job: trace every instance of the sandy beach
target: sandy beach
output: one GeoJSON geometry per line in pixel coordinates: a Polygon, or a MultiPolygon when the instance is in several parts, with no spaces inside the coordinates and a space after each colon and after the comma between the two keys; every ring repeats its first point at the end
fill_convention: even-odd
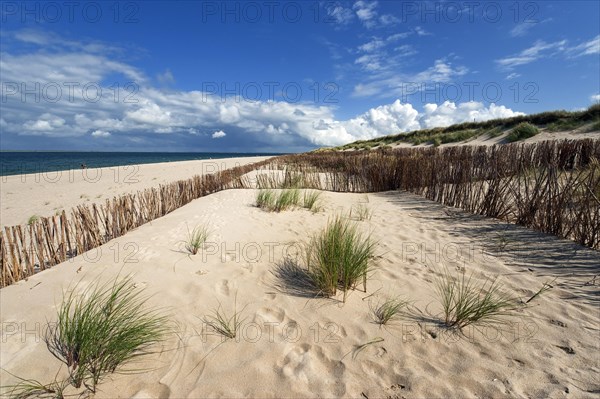
{"type": "MultiPolygon", "coordinates": [[[[446,207],[410,194],[395,191],[370,194],[322,193],[323,209],[315,214],[302,208],[272,214],[254,206],[257,190],[226,190],[199,199],[102,246],[13,285],[0,290],[2,337],[0,360],[3,384],[15,383],[14,375],[43,382],[68,375],[62,364],[49,353],[42,338],[46,322],[54,320],[64,291],[77,285],[80,290],[97,280],[109,281],[120,275],[132,275],[136,286],[152,296],[147,304],[168,314],[176,330],[160,348],[162,352],[144,356],[131,367],[147,370],[139,375],[112,374],[99,385],[96,398],[313,397],[411,398],[438,397],[511,397],[588,398],[600,393],[600,361],[597,269],[600,253],[572,242],[446,207]],[[371,219],[351,220],[377,243],[366,293],[358,289],[351,291],[345,304],[340,295],[331,299],[316,298],[290,286],[277,272],[286,259],[297,260],[302,243],[336,216],[348,217],[358,203],[372,211],[371,219]],[[467,327],[460,333],[440,327],[441,308],[435,294],[435,281],[446,267],[452,273],[464,271],[479,279],[498,277],[507,292],[526,301],[546,282],[552,282],[552,288],[507,319],[507,324],[467,327]],[[205,326],[201,320],[220,305],[229,313],[236,302],[243,319],[238,338],[225,340],[205,326]],[[374,323],[371,310],[385,298],[399,296],[410,301],[414,310],[400,315],[386,327],[374,323]],[[211,232],[203,248],[193,257],[185,251],[183,241],[189,228],[201,224],[211,232]]],[[[69,207],[88,197],[89,201],[135,190],[195,174],[203,163],[186,162],[177,164],[140,166],[137,186],[114,181],[111,175],[94,184],[78,183],[39,184],[10,179],[2,186],[3,224],[21,223],[32,213],[50,213],[55,206],[69,207]],[[50,204],[39,203],[45,191],[50,204]]],[[[251,162],[256,159],[234,159],[226,162],[251,162]]]]}
{"type": "Polygon", "coordinates": [[[149,188],[198,175],[208,174],[234,167],[260,161],[270,157],[255,157],[227,158],[222,159],[144,164],[103,168],[92,168],[7,176],[0,177],[0,201],[2,205],[0,211],[0,226],[8,226],[27,223],[28,219],[34,215],[47,217],[63,210],[68,210],[80,204],[102,203],[107,199],[124,194],[134,193],[149,188]]]}

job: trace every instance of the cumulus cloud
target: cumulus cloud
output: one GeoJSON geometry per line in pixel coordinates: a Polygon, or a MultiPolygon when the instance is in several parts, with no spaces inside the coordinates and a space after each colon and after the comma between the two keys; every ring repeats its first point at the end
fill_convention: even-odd
{"type": "Polygon", "coordinates": [[[590,96],[590,101],[592,102],[599,103],[600,101],[600,93],[598,94],[597,94],[590,96]]]}
{"type": "Polygon", "coordinates": [[[459,104],[458,105],[453,102],[447,101],[440,105],[432,104],[426,104],[424,107],[424,113],[419,117],[421,128],[443,127],[448,126],[453,124],[465,122],[479,122],[494,119],[518,116],[524,114],[520,112],[516,112],[503,106],[498,106],[492,103],[488,108],[483,103],[471,101],[459,104]]]}
{"type": "MultiPolygon", "coordinates": [[[[59,102],[35,101],[28,97],[23,101],[20,91],[8,96],[3,104],[1,124],[3,133],[11,136],[32,135],[54,137],[106,138],[112,136],[138,144],[175,142],[184,138],[205,144],[212,138],[228,137],[248,150],[254,150],[258,143],[269,148],[306,148],[317,145],[337,145],[357,140],[404,132],[430,126],[513,115],[511,110],[495,105],[445,103],[439,106],[428,105],[422,113],[400,100],[375,107],[352,118],[341,120],[335,116],[335,107],[301,102],[295,103],[280,101],[246,101],[236,98],[221,99],[211,94],[195,90],[164,90],[154,87],[137,68],[109,57],[100,45],[84,51],[56,50],[51,56],[44,50],[21,54],[2,53],[1,74],[6,81],[47,83],[103,81],[116,76],[126,81],[135,77],[141,79],[135,91],[121,90],[117,99],[113,89],[100,85],[103,94],[92,102],[83,97],[81,90],[75,90],[71,99],[66,90],[59,102]],[[207,135],[199,132],[215,132],[207,135]]],[[[413,76],[391,75],[389,80],[368,81],[363,90],[379,93],[388,85],[394,87],[404,79],[433,79],[443,81],[464,73],[465,69],[439,59],[433,66],[413,76]]],[[[387,37],[379,40],[392,42],[400,37],[387,37]]],[[[369,54],[369,48],[365,48],[364,55],[369,54]]],[[[29,38],[30,43],[38,39],[29,38]]]]}
{"type": "Polygon", "coordinates": [[[100,130],[96,130],[91,133],[91,136],[98,138],[103,138],[110,137],[111,135],[111,133],[106,131],[100,130]]]}

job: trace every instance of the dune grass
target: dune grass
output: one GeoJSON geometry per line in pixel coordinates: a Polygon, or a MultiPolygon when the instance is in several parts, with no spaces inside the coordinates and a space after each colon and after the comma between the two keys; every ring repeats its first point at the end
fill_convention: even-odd
{"type": "Polygon", "coordinates": [[[322,193],[317,191],[305,191],[303,195],[303,202],[302,200],[303,207],[315,213],[322,209],[321,202],[320,198],[322,193]]]}
{"type": "Polygon", "coordinates": [[[539,134],[539,129],[535,126],[527,122],[523,122],[519,124],[508,134],[507,139],[510,142],[514,142],[529,138],[539,134]]]}
{"type": "Polygon", "coordinates": [[[373,317],[376,323],[382,325],[386,325],[404,309],[409,303],[408,301],[400,299],[399,297],[395,297],[386,300],[382,303],[376,305],[372,310],[373,317]]]}
{"type": "Polygon", "coordinates": [[[299,204],[300,200],[300,193],[298,189],[285,189],[280,192],[275,202],[274,211],[279,212],[283,211],[299,204]]]}
{"type": "Polygon", "coordinates": [[[369,262],[373,255],[375,244],[369,237],[365,237],[357,231],[357,227],[346,220],[339,217],[329,222],[326,228],[314,236],[305,246],[305,256],[309,275],[321,294],[325,296],[335,296],[339,287],[344,293],[343,301],[345,302],[347,293],[350,289],[354,289],[359,282],[363,281],[363,288],[366,293],[367,274],[370,270],[369,262]]]}
{"type": "Polygon", "coordinates": [[[370,220],[372,218],[373,212],[367,205],[363,203],[358,203],[360,204],[355,204],[351,209],[350,213],[350,217],[360,221],[370,220]]]}
{"type": "Polygon", "coordinates": [[[273,212],[281,212],[299,204],[300,202],[300,191],[297,189],[286,189],[282,190],[278,193],[270,189],[260,189],[257,195],[256,202],[256,206],[262,209],[273,212]]]}
{"type": "Polygon", "coordinates": [[[245,308],[245,307],[238,311],[237,308],[237,294],[234,300],[233,312],[230,316],[226,314],[220,302],[218,307],[213,310],[213,315],[205,316],[203,320],[205,324],[212,328],[216,332],[226,338],[231,339],[236,338],[239,329],[244,320],[241,316],[245,308]]]}
{"type": "Polygon", "coordinates": [[[269,210],[274,207],[276,194],[272,189],[260,189],[257,194],[256,201],[256,206],[260,208],[269,210]]]}
{"type": "Polygon", "coordinates": [[[40,218],[36,215],[29,216],[27,224],[30,225],[31,225],[38,221],[39,219],[40,218]]]}
{"type": "Polygon", "coordinates": [[[210,233],[207,227],[202,225],[197,225],[194,229],[190,231],[188,226],[188,235],[185,241],[185,249],[193,255],[197,254],[198,251],[206,241],[208,238],[210,233]]]}
{"type": "Polygon", "coordinates": [[[46,332],[45,341],[48,349],[55,357],[66,365],[70,376],[69,381],[76,389],[84,385],[90,392],[95,392],[97,384],[108,374],[116,372],[125,364],[143,355],[150,353],[153,345],[161,342],[169,330],[168,319],[158,314],[156,310],[144,310],[147,298],[142,296],[142,290],[135,289],[132,279],[128,277],[104,284],[96,282],[79,294],[75,294],[74,290],[66,293],[58,310],[58,321],[54,324],[49,324],[46,332]]]}
{"type": "Polygon", "coordinates": [[[61,399],[65,397],[64,391],[69,384],[68,381],[54,381],[48,384],[44,384],[36,380],[30,379],[24,379],[7,372],[18,379],[18,383],[11,385],[1,387],[6,391],[7,395],[6,397],[13,399],[29,399],[33,398],[42,399],[61,399]]]}
{"type": "Polygon", "coordinates": [[[453,278],[446,270],[436,283],[436,290],[443,309],[444,322],[446,326],[460,329],[474,323],[502,323],[502,316],[507,316],[519,307],[518,301],[502,291],[502,285],[495,279],[479,283],[473,282],[472,275],[467,278],[463,272],[458,278],[453,278]]]}

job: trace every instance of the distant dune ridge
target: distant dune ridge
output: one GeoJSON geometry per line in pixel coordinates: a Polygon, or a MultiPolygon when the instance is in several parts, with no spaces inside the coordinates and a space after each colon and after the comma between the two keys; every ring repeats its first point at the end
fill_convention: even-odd
{"type": "MultiPolygon", "coordinates": [[[[547,113],[507,122],[460,126],[415,133],[402,140],[442,140],[444,135],[473,130],[470,145],[496,129],[498,139],[530,137],[505,146],[454,145],[450,148],[395,148],[399,139],[379,138],[377,151],[353,151],[365,143],[346,146],[345,151],[326,151],[278,157],[219,160],[225,167],[208,171],[205,161],[140,166],[140,181],[132,185],[105,176],[92,185],[83,180],[47,182],[11,177],[2,183],[2,277],[25,264],[40,267],[38,254],[65,256],[54,266],[0,289],[0,319],[3,327],[0,359],[3,393],[48,397],[95,391],[95,397],[380,397],[403,398],[444,397],[589,397],[600,391],[598,357],[600,248],[600,145],[596,106],[579,113],[547,113]],[[92,215],[103,203],[114,211],[110,224],[124,229],[70,256],[61,244],[63,230],[59,226],[76,206],[92,215]],[[155,187],[155,195],[145,195],[143,209],[167,205],[143,219],[132,194],[155,187]],[[83,304],[96,317],[46,328],[47,323],[78,318],[70,304],[83,304]],[[35,229],[48,238],[43,247],[22,245],[35,229]],[[83,323],[98,334],[66,334],[83,323]],[[94,287],[117,289],[120,294],[104,296],[94,287]],[[352,249],[364,244],[366,259],[352,249]],[[59,200],[60,216],[53,216],[59,200]]],[[[75,240],[107,233],[83,223],[75,240]]]]}

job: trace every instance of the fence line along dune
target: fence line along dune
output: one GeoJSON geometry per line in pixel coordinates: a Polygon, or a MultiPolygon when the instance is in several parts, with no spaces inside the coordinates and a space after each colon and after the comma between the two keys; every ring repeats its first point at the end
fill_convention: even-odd
{"type": "Polygon", "coordinates": [[[70,258],[95,248],[148,222],[165,215],[197,198],[226,189],[235,188],[248,188],[250,183],[244,175],[253,170],[267,164],[269,160],[232,168],[208,175],[198,175],[186,180],[181,180],[155,188],[151,188],[132,194],[123,195],[109,199],[102,205],[79,205],[68,213],[64,211],[59,215],[48,217],[41,217],[29,225],[6,227],[0,233],[0,287],[4,287],[65,261],[70,258]]]}
{"type": "Polygon", "coordinates": [[[107,200],[103,205],[79,205],[68,214],[64,211],[58,216],[41,218],[29,225],[6,227],[0,234],[0,286],[4,287],[105,243],[143,224],[167,214],[197,198],[229,188],[308,188],[342,192],[377,192],[393,190],[405,190],[438,202],[474,213],[503,220],[572,240],[589,247],[600,249],[600,140],[585,139],[491,146],[468,146],[441,148],[408,148],[345,152],[318,152],[283,156],[244,166],[240,166],[210,175],[203,175],[107,200]]]}

